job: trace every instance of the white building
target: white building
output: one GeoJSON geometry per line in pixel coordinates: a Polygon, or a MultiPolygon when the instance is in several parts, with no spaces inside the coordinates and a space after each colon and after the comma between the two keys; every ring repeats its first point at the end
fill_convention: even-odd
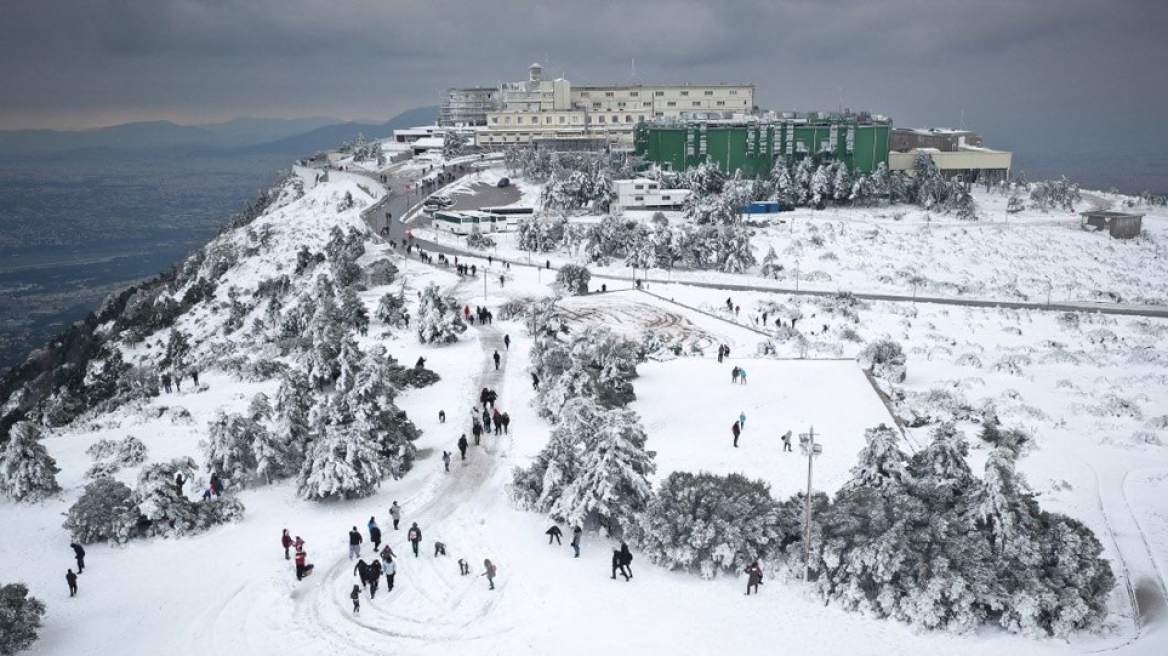
{"type": "MultiPolygon", "coordinates": [[[[754,109],[754,85],[634,85],[573,87],[567,79],[545,80],[540,64],[530,66],[528,81],[500,84],[497,103],[485,112],[485,129],[477,134],[477,145],[488,147],[545,140],[595,140],[613,147],[632,147],[634,125],[652,118],[685,118],[697,114],[710,118],[727,118],[751,113],[754,109]]],[[[452,94],[447,102],[452,104],[464,94],[452,94]]]]}
{"type": "Polygon", "coordinates": [[[683,206],[686,199],[691,192],[687,189],[663,189],[658,181],[644,178],[629,179],[613,181],[617,197],[617,210],[663,210],[678,209],[683,206]]]}

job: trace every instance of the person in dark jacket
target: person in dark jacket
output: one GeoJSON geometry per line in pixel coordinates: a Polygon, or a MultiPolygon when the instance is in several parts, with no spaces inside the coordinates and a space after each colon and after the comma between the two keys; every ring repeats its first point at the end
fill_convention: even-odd
{"type": "Polygon", "coordinates": [[[415,521],[409,530],[407,535],[408,539],[411,543],[412,549],[416,558],[419,554],[419,546],[422,536],[420,529],[415,521]]]}
{"type": "Polygon", "coordinates": [[[358,558],[360,555],[360,546],[364,540],[354,525],[349,534],[349,559],[358,558]]]}
{"type": "Polygon", "coordinates": [[[374,599],[380,582],[380,578],[383,572],[380,560],[374,559],[369,565],[368,571],[370,599],[374,599]]]}
{"type": "Polygon", "coordinates": [[[223,488],[221,479],[217,473],[212,473],[210,480],[210,485],[213,493],[217,498],[221,495],[223,488]]]}
{"type": "Polygon", "coordinates": [[[175,478],[176,496],[180,497],[184,496],[183,488],[186,480],[182,472],[177,472],[175,478]]]}
{"type": "Polygon", "coordinates": [[[500,366],[501,357],[497,350],[495,350],[493,356],[494,363],[495,365],[495,369],[498,370],[500,366]]]}
{"type": "Polygon", "coordinates": [[[505,350],[509,350],[509,345],[510,347],[511,340],[508,333],[504,338],[505,350]]]}
{"type": "Polygon", "coordinates": [[[745,569],[745,573],[748,574],[748,582],[746,595],[749,596],[753,587],[754,594],[758,594],[758,585],[762,582],[763,573],[759,565],[758,561],[754,561],[745,569]]]}
{"type": "Polygon", "coordinates": [[[487,577],[489,584],[489,590],[495,590],[494,579],[497,573],[496,566],[488,559],[484,559],[484,566],[485,570],[483,575],[487,577]]]}
{"type": "Polygon", "coordinates": [[[562,535],[562,531],[558,526],[554,525],[548,529],[545,534],[549,536],[549,540],[548,544],[551,545],[554,539],[557,544],[562,545],[561,537],[562,535]]]}
{"type": "Polygon", "coordinates": [[[358,576],[361,582],[362,587],[367,586],[369,582],[370,572],[369,564],[363,559],[359,559],[353,571],[354,576],[358,576]]]}
{"type": "Polygon", "coordinates": [[[622,557],[620,549],[613,547],[612,564],[612,573],[611,578],[615,580],[618,572],[625,577],[626,583],[630,578],[622,562],[622,557]]]}
{"type": "Polygon", "coordinates": [[[439,419],[440,423],[445,423],[446,418],[446,414],[444,410],[440,410],[439,413],[439,419]]]}
{"type": "Polygon", "coordinates": [[[509,428],[510,418],[509,413],[504,412],[501,417],[502,421],[503,431],[504,435],[509,433],[509,428]]]}
{"type": "Polygon", "coordinates": [[[533,389],[538,389],[539,384],[540,380],[537,374],[533,373],[531,374],[533,389]]]}
{"type": "Polygon", "coordinates": [[[352,601],[353,605],[353,613],[358,614],[360,610],[360,596],[361,586],[355,584],[349,596],[352,601]]]}
{"type": "Polygon", "coordinates": [[[83,573],[84,567],[85,549],[79,544],[75,542],[70,545],[74,552],[78,568],[78,574],[83,573]]]}
{"type": "Polygon", "coordinates": [[[628,578],[632,578],[633,574],[631,570],[631,564],[633,560],[633,556],[627,544],[622,541],[620,549],[622,567],[628,578]]]}
{"type": "Polygon", "coordinates": [[[78,591],[77,582],[77,575],[70,568],[65,576],[70,592],[70,597],[74,597],[78,591]]]}
{"type": "Polygon", "coordinates": [[[285,559],[288,560],[291,558],[290,554],[290,550],[293,545],[293,540],[289,533],[289,529],[283,529],[281,540],[281,543],[284,549],[285,555],[285,559]]]}
{"type": "Polygon", "coordinates": [[[738,420],[732,426],[733,441],[733,445],[736,449],[738,446],[738,441],[740,436],[741,430],[738,420]]]}
{"type": "Polygon", "coordinates": [[[370,537],[370,541],[373,543],[375,551],[379,549],[382,538],[381,530],[377,524],[375,518],[371,517],[368,523],[368,529],[370,537]]]}
{"type": "Polygon", "coordinates": [[[582,529],[578,526],[573,529],[573,537],[571,543],[575,553],[574,557],[579,559],[580,553],[580,547],[582,535],[582,529]]]}
{"type": "Polygon", "coordinates": [[[498,397],[498,393],[492,389],[487,390],[487,402],[493,410],[498,397]]]}
{"type": "Polygon", "coordinates": [[[465,461],[466,457],[466,453],[468,446],[468,442],[465,435],[463,433],[458,442],[458,447],[460,451],[461,455],[461,459],[465,461]]]}
{"type": "Polygon", "coordinates": [[[496,408],[492,415],[491,419],[494,426],[494,434],[497,435],[501,434],[502,430],[502,417],[500,412],[496,408]]]}
{"type": "Polygon", "coordinates": [[[475,444],[478,445],[481,443],[481,436],[483,432],[483,428],[477,418],[473,420],[472,429],[472,433],[474,437],[475,444]]]}

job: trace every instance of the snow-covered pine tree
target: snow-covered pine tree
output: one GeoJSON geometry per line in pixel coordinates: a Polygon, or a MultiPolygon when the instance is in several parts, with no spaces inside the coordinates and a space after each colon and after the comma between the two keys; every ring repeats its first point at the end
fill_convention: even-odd
{"type": "Polygon", "coordinates": [[[365,359],[353,388],[347,392],[346,400],[352,420],[360,424],[377,445],[391,475],[396,479],[410,469],[416,456],[416,448],[413,443],[420,436],[420,432],[404,412],[394,402],[397,391],[390,382],[400,377],[395,370],[400,369],[381,345],[374,347],[365,359]]]}
{"type": "Polygon", "coordinates": [[[859,453],[857,464],[851,470],[852,478],[840,488],[842,493],[861,487],[884,491],[895,494],[897,489],[910,482],[906,456],[899,448],[900,435],[896,430],[881,423],[879,426],[865,430],[865,439],[866,445],[859,453]]]}
{"type": "Polygon", "coordinates": [[[276,415],[272,432],[285,436],[289,449],[289,456],[293,470],[298,470],[308,449],[313,434],[312,425],[309,420],[310,412],[316,401],[306,378],[298,372],[290,371],[282,380],[276,396],[276,415]]]}
{"type": "Polygon", "coordinates": [[[236,414],[228,415],[220,411],[210,425],[207,439],[204,444],[207,472],[216,473],[223,479],[238,487],[248,486],[257,467],[257,462],[254,447],[257,434],[261,429],[258,423],[249,418],[236,414]]]}
{"type": "Polygon", "coordinates": [[[229,496],[218,497],[208,502],[197,502],[177,493],[174,482],[177,473],[181,472],[190,481],[198,467],[192,458],[182,457],[170,461],[148,465],[141,471],[132,501],[133,505],[137,506],[144,520],[141,524],[148,536],[176,537],[200,533],[215,525],[242,520],[244,507],[237,497],[229,496]]]}
{"type": "Polygon", "coordinates": [[[833,192],[832,199],[838,204],[848,201],[853,185],[853,178],[844,162],[836,162],[833,166],[833,175],[832,188],[833,192]]]}
{"type": "Polygon", "coordinates": [[[832,182],[833,178],[832,169],[829,164],[821,164],[815,170],[810,182],[808,204],[816,209],[823,209],[832,196],[832,182]]]}
{"type": "Polygon", "coordinates": [[[551,516],[572,526],[597,526],[610,535],[619,534],[645,507],[652,493],[648,477],[655,472],[654,452],[645,450],[646,436],[635,412],[627,410],[611,410],[598,413],[598,420],[584,436],[584,450],[576,478],[565,489],[550,511],[551,516]]]}
{"type": "Polygon", "coordinates": [[[9,655],[28,649],[35,643],[46,608],[45,604],[35,597],[30,596],[27,586],[22,583],[13,583],[0,586],[0,654],[9,655]]]}
{"type": "Polygon", "coordinates": [[[816,173],[816,167],[814,158],[810,157],[803,157],[795,167],[794,174],[794,200],[796,205],[801,206],[806,206],[811,204],[812,196],[812,181],[816,173]]]}
{"type": "Polygon", "coordinates": [[[900,344],[890,339],[881,339],[868,344],[857,358],[861,367],[872,372],[875,377],[883,379],[893,383],[902,383],[906,378],[906,358],[900,344]]]}
{"type": "Polygon", "coordinates": [[[59,493],[61,489],[56,480],[56,475],[60,470],[41,442],[42,435],[40,429],[34,424],[24,421],[13,425],[9,432],[8,442],[0,449],[0,494],[16,501],[36,502],[59,493]]]}
{"type": "Polygon", "coordinates": [[[380,300],[375,315],[376,319],[391,328],[404,328],[408,326],[409,318],[405,308],[404,299],[398,294],[387,292],[380,300]]]}
{"type": "Polygon", "coordinates": [[[64,526],[76,543],[87,544],[104,541],[122,544],[128,541],[135,535],[139,512],[133,498],[133,491],[126,484],[109,477],[101,477],[87,485],[77,501],[68,511],[64,526]]]}
{"type": "Polygon", "coordinates": [[[583,266],[572,264],[566,264],[559,269],[553,286],[559,291],[565,294],[574,295],[587,294],[589,290],[588,288],[591,277],[591,274],[587,268],[583,266]]]}
{"type": "Polygon", "coordinates": [[[889,197],[890,189],[890,182],[888,169],[886,163],[880,162],[870,176],[867,176],[872,203],[877,204],[889,197]]]}
{"type": "Polygon", "coordinates": [[[779,261],[778,256],[773,246],[770,246],[761,264],[761,274],[767,278],[779,278],[784,266],[779,261]]]}
{"type": "Polygon", "coordinates": [[[756,559],[764,559],[777,552],[784,538],[799,534],[799,526],[782,523],[777,502],[773,499],[765,482],[746,478],[739,474],[724,476],[707,473],[672,472],[661,484],[637,522],[630,527],[633,540],[652,561],[672,569],[680,569],[701,574],[702,578],[712,578],[718,574],[740,571],[756,559]]]}
{"type": "Polygon", "coordinates": [[[430,283],[422,291],[417,320],[417,334],[421,343],[451,343],[457,341],[458,335],[467,330],[458,304],[453,297],[442,291],[435,283],[430,283]]]}
{"type": "Polygon", "coordinates": [[[511,493],[519,503],[530,510],[546,513],[558,502],[565,488],[577,478],[584,446],[584,435],[601,421],[602,408],[588,399],[578,398],[566,402],[546,444],[528,469],[518,468],[514,471],[511,493]]]}
{"type": "Polygon", "coordinates": [[[468,138],[460,131],[452,129],[448,129],[444,136],[442,154],[444,159],[449,160],[464,155],[468,147],[468,138]]]}
{"type": "Polygon", "coordinates": [[[926,209],[943,206],[948,200],[950,187],[941,174],[939,169],[929,153],[919,153],[914,163],[915,173],[912,184],[915,188],[915,203],[919,206],[926,209]]]}
{"type": "Polygon", "coordinates": [[[339,311],[345,325],[355,330],[362,335],[368,334],[369,316],[364,304],[353,287],[346,286],[340,288],[340,302],[339,311]]]}
{"type": "Polygon", "coordinates": [[[979,484],[966,461],[968,444],[951,423],[944,423],[934,429],[931,442],[923,449],[912,456],[909,462],[908,471],[916,493],[926,498],[930,506],[937,509],[968,503],[968,498],[979,484]]]}
{"type": "Polygon", "coordinates": [[[774,190],[774,196],[784,210],[793,208],[795,204],[796,192],[795,184],[790,165],[786,158],[780,157],[775,160],[771,174],[774,190]]]}
{"type": "Polygon", "coordinates": [[[169,334],[161,367],[174,371],[183,371],[187,368],[191,349],[188,336],[182,330],[172,329],[169,334]]]}
{"type": "Polygon", "coordinates": [[[133,436],[126,436],[118,445],[115,455],[117,463],[122,466],[136,466],[145,462],[147,458],[147,447],[141,440],[133,436]]]}
{"type": "Polygon", "coordinates": [[[306,499],[319,500],[337,497],[347,499],[364,497],[372,495],[388,472],[376,443],[367,436],[356,423],[327,425],[313,443],[298,477],[298,493],[306,499]]]}

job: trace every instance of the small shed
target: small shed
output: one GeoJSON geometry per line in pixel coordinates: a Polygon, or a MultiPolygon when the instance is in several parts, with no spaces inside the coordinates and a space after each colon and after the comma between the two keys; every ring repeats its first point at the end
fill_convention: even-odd
{"type": "Polygon", "coordinates": [[[1083,220],[1083,228],[1087,230],[1107,230],[1112,238],[1123,239],[1131,239],[1139,236],[1142,229],[1142,214],[1136,214],[1106,210],[1094,210],[1081,213],[1083,220]]]}

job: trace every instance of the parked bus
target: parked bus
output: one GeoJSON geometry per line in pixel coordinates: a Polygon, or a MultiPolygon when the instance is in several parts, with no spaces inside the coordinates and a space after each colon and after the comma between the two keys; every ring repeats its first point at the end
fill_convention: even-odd
{"type": "Polygon", "coordinates": [[[432,225],[434,229],[460,235],[466,235],[476,232],[484,233],[505,232],[512,230],[514,226],[512,216],[498,215],[482,211],[450,211],[442,210],[434,213],[432,225]]]}
{"type": "Polygon", "coordinates": [[[525,218],[534,216],[534,208],[530,207],[510,206],[512,207],[480,207],[479,211],[501,216],[510,216],[518,218],[525,218]]]}

